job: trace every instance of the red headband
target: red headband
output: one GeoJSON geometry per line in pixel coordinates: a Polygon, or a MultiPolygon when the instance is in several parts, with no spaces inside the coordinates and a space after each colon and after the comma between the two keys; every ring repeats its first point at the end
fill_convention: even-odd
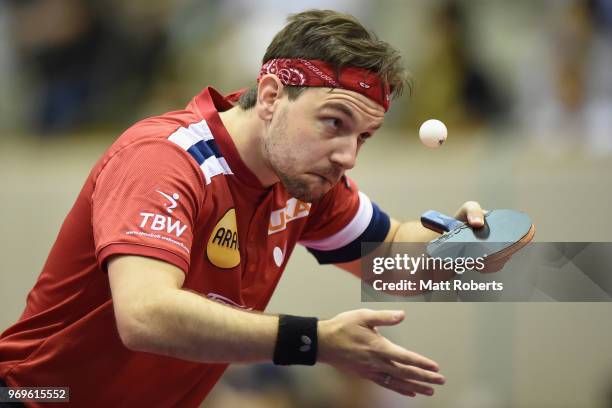
{"type": "Polygon", "coordinates": [[[353,91],[361,94],[380,104],[387,112],[390,102],[390,87],[378,75],[366,69],[353,67],[342,68],[336,78],[336,70],[328,63],[318,60],[294,59],[273,59],[268,61],[262,66],[257,81],[265,74],[275,74],[284,85],[295,86],[340,88],[353,91]]]}

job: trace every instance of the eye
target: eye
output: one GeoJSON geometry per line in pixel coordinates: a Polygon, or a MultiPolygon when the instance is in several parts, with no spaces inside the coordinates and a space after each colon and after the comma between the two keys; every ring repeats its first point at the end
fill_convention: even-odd
{"type": "Polygon", "coordinates": [[[323,124],[324,122],[325,126],[329,127],[335,130],[342,128],[343,123],[341,119],[335,118],[325,118],[327,119],[323,119],[323,124]]]}

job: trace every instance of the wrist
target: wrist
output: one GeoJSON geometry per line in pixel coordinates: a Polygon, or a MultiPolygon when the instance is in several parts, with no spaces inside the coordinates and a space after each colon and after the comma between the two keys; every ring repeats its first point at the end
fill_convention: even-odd
{"type": "Polygon", "coordinates": [[[334,355],[333,346],[332,335],[334,331],[333,322],[330,320],[320,320],[318,323],[317,333],[318,331],[318,352],[317,361],[322,363],[331,364],[332,360],[332,356],[334,355]]]}
{"type": "Polygon", "coordinates": [[[273,358],[274,364],[279,365],[313,365],[316,363],[318,354],[318,319],[313,317],[303,317],[287,315],[280,315],[278,322],[278,329],[273,358]]]}

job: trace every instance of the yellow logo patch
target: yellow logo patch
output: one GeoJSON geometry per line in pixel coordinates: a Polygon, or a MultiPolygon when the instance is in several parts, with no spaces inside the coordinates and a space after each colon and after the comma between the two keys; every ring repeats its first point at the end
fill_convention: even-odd
{"type": "Polygon", "coordinates": [[[235,209],[233,208],[228,210],[215,226],[207,244],[207,254],[208,258],[212,264],[220,268],[228,269],[237,266],[240,262],[240,258],[237,226],[235,209]]]}

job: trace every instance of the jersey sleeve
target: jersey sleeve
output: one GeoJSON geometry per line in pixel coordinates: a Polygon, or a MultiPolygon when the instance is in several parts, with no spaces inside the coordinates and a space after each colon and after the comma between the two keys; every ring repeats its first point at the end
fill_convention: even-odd
{"type": "Polygon", "coordinates": [[[328,192],[320,202],[314,204],[300,239],[300,244],[304,245],[316,258],[320,264],[340,263],[352,261],[362,257],[361,242],[383,242],[390,229],[390,220],[388,215],[384,212],[363,193],[359,191],[357,185],[345,175],[342,180],[328,192]]]}
{"type": "Polygon", "coordinates": [[[134,143],[117,151],[103,167],[95,181],[94,192],[92,196],[92,223],[98,264],[105,270],[105,263],[111,255],[136,255],[150,257],[171,263],[187,273],[189,268],[194,224],[204,199],[204,182],[196,162],[180,147],[166,140],[150,139],[134,143]]]}

